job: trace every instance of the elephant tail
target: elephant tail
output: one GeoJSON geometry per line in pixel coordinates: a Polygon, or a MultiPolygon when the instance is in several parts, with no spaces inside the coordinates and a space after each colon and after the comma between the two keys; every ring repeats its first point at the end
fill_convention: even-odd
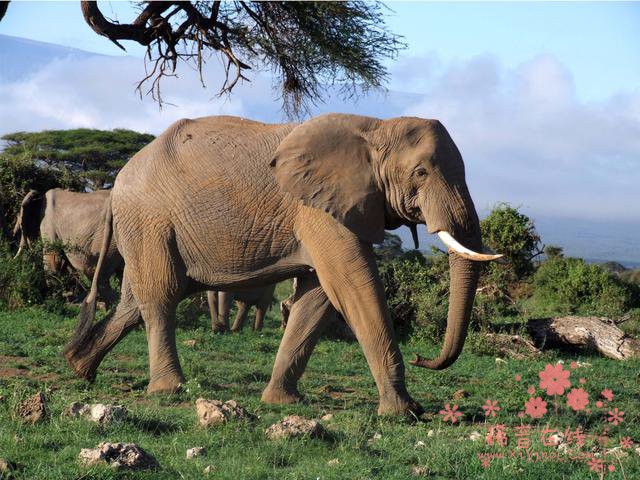
{"type": "Polygon", "coordinates": [[[92,281],[91,288],[88,295],[83,301],[80,309],[79,320],[72,338],[65,348],[65,352],[78,348],[90,334],[95,317],[98,288],[102,267],[109,249],[112,238],[113,231],[112,210],[110,199],[106,204],[104,218],[105,218],[103,240],[98,260],[92,281]]]}

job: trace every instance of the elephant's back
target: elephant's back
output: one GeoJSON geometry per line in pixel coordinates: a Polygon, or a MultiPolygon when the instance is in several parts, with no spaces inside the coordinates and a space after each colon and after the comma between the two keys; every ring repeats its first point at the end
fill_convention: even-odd
{"type": "Polygon", "coordinates": [[[192,192],[211,189],[211,183],[222,180],[231,181],[250,175],[254,183],[266,183],[275,182],[269,166],[272,154],[285,136],[294,128],[296,124],[268,124],[233,116],[216,116],[194,119],[182,119],[173,124],[152,142],[135,155],[123,168],[117,178],[114,190],[119,193],[127,189],[153,195],[155,191],[166,195],[168,190],[178,187],[185,196],[192,192]]]}

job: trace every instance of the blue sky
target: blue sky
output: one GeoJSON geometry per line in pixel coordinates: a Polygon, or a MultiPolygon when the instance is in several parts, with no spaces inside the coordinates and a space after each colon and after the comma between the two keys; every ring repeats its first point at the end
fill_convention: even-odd
{"type": "MultiPolygon", "coordinates": [[[[391,11],[387,17],[390,29],[404,37],[409,48],[402,53],[402,57],[417,56],[435,51],[444,62],[467,59],[479,55],[493,55],[507,67],[514,67],[534,56],[544,53],[551,53],[572,72],[577,94],[584,100],[600,100],[613,92],[638,89],[640,73],[640,2],[386,2],[391,11]]],[[[0,25],[0,33],[68,46],[110,55],[124,55],[121,51],[107,40],[94,34],[83,20],[77,1],[69,2],[26,2],[12,2],[4,20],[0,25]]],[[[102,2],[98,3],[106,16],[125,22],[134,19],[135,9],[129,2],[102,2]]],[[[124,42],[130,55],[143,56],[143,48],[132,42],[124,42]]]]}
{"type": "MultiPolygon", "coordinates": [[[[464,156],[468,182],[478,210],[484,213],[500,200],[520,206],[535,218],[548,217],[640,223],[640,81],[640,3],[444,3],[390,2],[388,28],[404,37],[409,47],[390,66],[389,94],[365,97],[357,103],[331,98],[312,112],[339,111],[386,117],[412,115],[443,120],[464,156]]],[[[12,111],[12,116],[0,116],[0,134],[17,130],[84,127],[105,128],[125,127],[158,134],[178,118],[218,114],[234,114],[266,121],[284,120],[268,74],[254,74],[252,83],[240,85],[228,99],[214,96],[221,76],[218,61],[209,62],[206,72],[208,89],[203,90],[193,72],[182,68],[179,80],[166,80],[163,96],[174,105],[160,111],[150,97],[138,98],[133,88],[142,75],[143,48],[127,41],[127,55],[106,39],[98,36],[85,24],[77,1],[36,3],[12,2],[0,26],[0,33],[110,55],[73,57],[35,45],[13,43],[5,36],[5,52],[0,39],[0,111],[12,111]],[[12,79],[1,66],[3,59],[12,65],[12,79]]],[[[136,16],[129,2],[98,2],[104,14],[126,23],[136,16]]]]}

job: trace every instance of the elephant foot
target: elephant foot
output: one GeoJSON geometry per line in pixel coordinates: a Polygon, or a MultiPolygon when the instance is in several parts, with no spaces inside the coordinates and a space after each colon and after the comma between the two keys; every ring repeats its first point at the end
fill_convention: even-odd
{"type": "Polygon", "coordinates": [[[180,392],[184,379],[182,375],[173,373],[154,379],[150,381],[147,390],[147,394],[157,394],[161,395],[166,394],[174,394],[180,392]]]}
{"type": "Polygon", "coordinates": [[[391,416],[405,416],[410,418],[417,419],[424,413],[424,409],[409,396],[389,395],[381,397],[378,408],[378,415],[391,416]]]}
{"type": "Polygon", "coordinates": [[[213,335],[214,334],[222,334],[227,333],[228,329],[229,330],[227,326],[223,325],[214,325],[212,328],[213,335]]]}
{"type": "Polygon", "coordinates": [[[283,386],[277,387],[269,384],[262,393],[261,401],[270,404],[291,404],[300,402],[303,398],[302,396],[295,387],[284,388],[283,386]]]}
{"type": "Polygon", "coordinates": [[[95,380],[96,374],[100,361],[95,359],[95,357],[87,356],[83,357],[75,354],[71,351],[65,351],[64,355],[70,367],[78,377],[90,381],[95,380]]]}

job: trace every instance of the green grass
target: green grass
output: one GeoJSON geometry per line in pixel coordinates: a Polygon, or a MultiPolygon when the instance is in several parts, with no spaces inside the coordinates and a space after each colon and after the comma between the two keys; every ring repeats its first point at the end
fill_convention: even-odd
{"type": "MultiPolygon", "coordinates": [[[[281,335],[276,307],[269,313],[266,330],[257,335],[247,329],[238,335],[212,336],[204,313],[197,327],[178,331],[179,355],[187,380],[185,391],[170,398],[147,396],[145,390],[148,379],[145,332],[134,331],[105,359],[93,385],[73,377],[60,353],[75,324],[74,311],[56,315],[37,307],[0,314],[0,397],[0,456],[19,465],[12,478],[37,479],[108,478],[202,478],[205,466],[212,465],[215,470],[206,478],[251,479],[273,478],[300,479],[389,479],[412,478],[411,468],[420,466],[426,478],[494,479],[599,478],[582,460],[558,462],[509,458],[509,452],[516,452],[512,428],[522,422],[517,415],[528,398],[527,387],[538,383],[538,372],[558,360],[588,362],[591,366],[571,371],[572,386],[579,387],[578,378],[584,376],[592,404],[599,391],[610,387],[616,395],[612,404],[625,412],[625,422],[611,429],[613,447],[622,433],[640,443],[640,362],[618,362],[588,355],[559,356],[549,352],[536,360],[496,362],[494,357],[474,354],[475,348],[467,348],[458,362],[445,371],[434,372],[407,366],[407,388],[427,411],[422,422],[414,424],[399,418],[381,418],[376,415],[377,391],[358,344],[339,341],[321,340],[299,385],[306,401],[294,406],[262,405],[259,397],[269,377],[281,335]],[[108,467],[80,468],[77,459],[80,448],[92,448],[102,441],[135,442],[157,458],[162,468],[155,472],[117,472],[108,467]],[[316,418],[331,412],[334,418],[324,423],[330,433],[325,439],[303,439],[274,442],[265,439],[264,429],[290,413],[316,418]],[[210,399],[235,399],[259,418],[252,422],[232,422],[217,428],[203,429],[196,424],[195,400],[200,396],[210,399]],[[132,414],[127,421],[103,428],[87,421],[60,416],[73,401],[125,404],[132,414]],[[487,398],[498,400],[502,409],[496,419],[509,425],[510,445],[502,449],[467,439],[472,430],[485,434],[487,429],[481,406],[487,398]],[[46,393],[51,417],[41,424],[25,425],[14,414],[20,400],[41,389],[46,393]],[[439,412],[446,403],[457,403],[464,416],[454,425],[444,423],[439,412]],[[477,454],[501,451],[507,455],[483,469],[477,454]],[[185,450],[197,446],[206,447],[205,456],[186,461],[185,450]],[[183,341],[196,339],[195,347],[184,346],[183,341]],[[461,399],[452,399],[458,390],[465,390],[461,399]],[[377,432],[381,438],[370,441],[377,432]]],[[[600,432],[605,422],[597,415],[576,415],[561,404],[557,414],[548,415],[544,420],[521,420],[534,426],[533,451],[553,451],[536,440],[546,424],[556,428],[584,426],[591,435],[600,432]]],[[[640,478],[640,456],[631,449],[629,457],[614,462],[616,471],[605,476],[611,479],[640,478]]],[[[401,345],[407,359],[413,351],[432,356],[438,348],[422,339],[401,345]]],[[[590,439],[585,451],[594,445],[590,439]]]]}

